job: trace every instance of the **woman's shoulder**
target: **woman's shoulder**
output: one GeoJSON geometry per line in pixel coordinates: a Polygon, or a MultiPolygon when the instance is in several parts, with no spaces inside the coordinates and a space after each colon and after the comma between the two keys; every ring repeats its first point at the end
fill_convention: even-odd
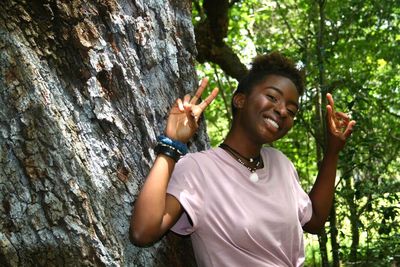
{"type": "Polygon", "coordinates": [[[190,158],[190,159],[195,161],[202,160],[212,160],[216,158],[214,157],[218,157],[219,153],[218,148],[211,148],[204,150],[195,152],[191,152],[187,154],[186,154],[184,158],[190,158]]]}
{"type": "Polygon", "coordinates": [[[198,151],[190,152],[183,156],[179,161],[191,162],[195,161],[194,162],[207,160],[215,156],[216,153],[214,148],[209,148],[209,149],[198,151]]]}
{"type": "Polygon", "coordinates": [[[200,171],[198,172],[203,172],[205,168],[213,166],[219,161],[218,150],[217,152],[215,148],[211,148],[206,150],[194,152],[190,152],[180,159],[175,166],[176,171],[183,171],[181,170],[195,172],[200,171]]]}

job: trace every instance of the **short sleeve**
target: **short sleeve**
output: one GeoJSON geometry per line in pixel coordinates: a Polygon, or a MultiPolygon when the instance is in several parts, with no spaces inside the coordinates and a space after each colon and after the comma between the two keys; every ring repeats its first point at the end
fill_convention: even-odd
{"type": "Polygon", "coordinates": [[[171,229],[173,232],[183,235],[188,235],[195,231],[198,226],[201,215],[204,200],[203,197],[204,188],[203,177],[201,170],[198,164],[191,155],[187,155],[176,164],[167,189],[167,193],[175,197],[180,203],[184,209],[184,213],[182,215],[171,229]]]}
{"type": "Polygon", "coordinates": [[[303,226],[311,219],[312,215],[312,204],[311,200],[308,195],[303,189],[300,184],[299,179],[297,172],[293,165],[293,170],[296,178],[294,187],[296,192],[297,197],[298,211],[298,215],[301,225],[303,226]]]}
{"type": "Polygon", "coordinates": [[[301,225],[303,226],[311,219],[312,215],[312,203],[308,195],[303,190],[299,195],[299,202],[298,211],[301,225]]]}

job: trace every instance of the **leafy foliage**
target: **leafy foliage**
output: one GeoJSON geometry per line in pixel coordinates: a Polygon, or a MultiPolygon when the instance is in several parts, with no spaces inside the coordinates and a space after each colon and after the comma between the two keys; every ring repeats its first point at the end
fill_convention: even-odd
{"type": "MultiPolygon", "coordinates": [[[[399,236],[400,216],[400,159],[399,155],[400,145],[400,73],[400,54],[398,48],[400,44],[400,9],[397,0],[377,1],[350,0],[346,1],[321,1],[301,0],[267,1],[243,0],[235,3],[230,9],[229,33],[226,41],[234,50],[246,65],[255,54],[279,50],[300,62],[307,72],[307,91],[301,100],[301,110],[296,120],[295,126],[285,138],[273,144],[291,158],[297,168],[305,188],[309,189],[315,178],[317,170],[316,159],[317,142],[324,142],[318,136],[320,122],[316,120],[316,104],[319,90],[323,93],[332,92],[338,109],[346,111],[357,121],[357,126],[341,157],[337,182],[337,224],[341,261],[362,266],[386,266],[400,262],[400,240],[399,236]]],[[[205,113],[212,145],[220,143],[228,131],[230,120],[230,97],[236,85],[235,81],[224,75],[223,71],[214,65],[198,65],[199,76],[208,75],[212,83],[210,87],[219,86],[224,92],[205,113]]],[[[310,256],[312,247],[308,246],[310,256]]],[[[313,264],[308,257],[308,264],[313,264]]]]}

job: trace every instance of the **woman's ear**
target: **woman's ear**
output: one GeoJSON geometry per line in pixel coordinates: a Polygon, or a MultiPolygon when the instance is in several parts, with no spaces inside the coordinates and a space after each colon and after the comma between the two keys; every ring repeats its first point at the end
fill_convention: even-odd
{"type": "Polygon", "coordinates": [[[236,93],[238,94],[234,95],[233,99],[233,103],[234,107],[238,108],[239,109],[243,108],[244,104],[245,104],[246,96],[245,94],[241,93],[236,93]]]}

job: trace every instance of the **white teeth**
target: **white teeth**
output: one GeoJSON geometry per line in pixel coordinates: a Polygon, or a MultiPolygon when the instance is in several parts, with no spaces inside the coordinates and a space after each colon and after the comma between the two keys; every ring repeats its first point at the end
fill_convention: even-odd
{"type": "Polygon", "coordinates": [[[277,129],[279,128],[279,126],[276,122],[269,118],[266,118],[266,122],[267,120],[271,125],[277,129]]]}

